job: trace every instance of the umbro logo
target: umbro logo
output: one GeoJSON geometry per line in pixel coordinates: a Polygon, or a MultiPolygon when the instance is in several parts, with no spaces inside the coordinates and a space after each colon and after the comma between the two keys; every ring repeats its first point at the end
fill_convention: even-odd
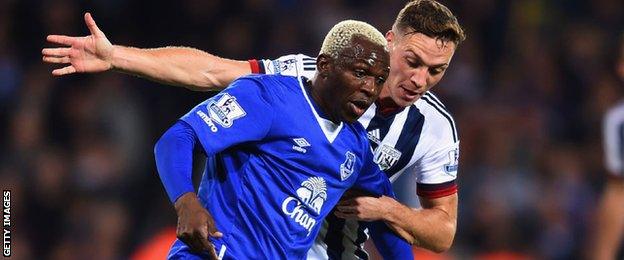
{"type": "Polygon", "coordinates": [[[373,142],[377,144],[381,144],[380,131],[379,129],[375,129],[370,131],[367,134],[368,139],[373,142]]]}
{"type": "Polygon", "coordinates": [[[307,151],[306,147],[310,147],[312,145],[304,138],[294,138],[292,139],[295,144],[295,145],[292,146],[293,151],[294,150],[302,153],[306,153],[307,151]]]}

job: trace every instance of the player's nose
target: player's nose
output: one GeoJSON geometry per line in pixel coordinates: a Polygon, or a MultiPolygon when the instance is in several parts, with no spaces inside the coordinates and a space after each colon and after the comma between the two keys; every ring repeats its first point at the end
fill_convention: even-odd
{"type": "Polygon", "coordinates": [[[360,85],[360,90],[369,97],[374,97],[376,93],[375,84],[375,78],[373,77],[365,77],[367,78],[363,80],[361,86],[360,85]]]}
{"type": "Polygon", "coordinates": [[[426,87],[426,85],[428,74],[428,69],[423,66],[418,68],[413,69],[410,79],[410,80],[414,85],[417,89],[422,89],[426,87]]]}

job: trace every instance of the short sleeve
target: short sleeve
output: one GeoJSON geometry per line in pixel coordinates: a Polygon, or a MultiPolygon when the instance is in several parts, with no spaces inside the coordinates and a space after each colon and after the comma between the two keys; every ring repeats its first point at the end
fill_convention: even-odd
{"type": "Polygon", "coordinates": [[[180,119],[190,125],[196,133],[201,144],[208,156],[213,155],[229,147],[246,142],[260,140],[266,136],[271,126],[274,114],[271,102],[271,94],[267,92],[269,88],[265,87],[264,82],[253,78],[244,77],[235,81],[227,88],[218,94],[198,105],[180,119]]]}
{"type": "Polygon", "coordinates": [[[413,170],[416,174],[417,190],[417,194],[421,197],[433,199],[447,196],[456,193],[458,189],[456,182],[459,160],[459,143],[457,142],[449,146],[443,147],[441,149],[432,151],[416,163],[413,170]]]}
{"type": "Polygon", "coordinates": [[[316,58],[301,54],[293,54],[282,56],[276,59],[271,59],[249,60],[249,62],[252,73],[259,74],[291,76],[298,77],[303,76],[311,79],[314,75],[316,71],[316,58]]]}

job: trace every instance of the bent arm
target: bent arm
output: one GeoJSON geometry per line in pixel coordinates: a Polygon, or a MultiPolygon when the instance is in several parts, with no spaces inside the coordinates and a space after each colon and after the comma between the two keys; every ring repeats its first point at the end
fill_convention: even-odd
{"type": "Polygon", "coordinates": [[[171,202],[174,203],[183,195],[190,192],[194,192],[194,188],[192,182],[192,166],[193,150],[197,142],[197,138],[192,128],[186,122],[179,121],[168,129],[158,141],[155,146],[154,151],[157,169],[160,178],[171,202]]]}
{"type": "Polygon", "coordinates": [[[387,213],[383,219],[394,231],[401,235],[414,245],[428,249],[437,252],[447,251],[451,246],[455,235],[457,223],[457,212],[458,196],[456,192],[455,194],[440,198],[430,199],[420,197],[422,209],[412,209],[392,199],[387,200],[387,213]]]}
{"type": "Polygon", "coordinates": [[[188,47],[167,47],[151,49],[145,49],[115,45],[113,51],[111,66],[113,70],[141,77],[164,84],[184,87],[191,90],[200,91],[220,90],[224,88],[235,79],[251,73],[251,69],[249,63],[245,61],[232,60],[219,57],[197,49],[188,47]]]}
{"type": "Polygon", "coordinates": [[[207,252],[213,260],[218,258],[213,246],[207,238],[212,237],[221,238],[223,234],[217,230],[215,222],[213,218],[207,210],[203,207],[194,191],[191,178],[192,172],[192,154],[197,141],[197,137],[191,126],[182,121],[178,121],[176,124],[166,131],[156,144],[155,149],[155,154],[158,172],[164,186],[170,199],[174,204],[178,218],[176,233],[177,238],[184,242],[195,253],[207,252]]]}

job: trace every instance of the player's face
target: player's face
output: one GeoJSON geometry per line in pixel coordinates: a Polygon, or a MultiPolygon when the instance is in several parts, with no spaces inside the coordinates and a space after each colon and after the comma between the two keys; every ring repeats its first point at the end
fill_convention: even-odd
{"type": "Polygon", "coordinates": [[[352,48],[345,50],[335,62],[334,70],[332,78],[333,82],[333,88],[331,100],[333,109],[340,121],[355,122],[377,98],[385,81],[388,76],[389,70],[389,56],[387,51],[384,46],[380,46],[362,38],[358,37],[354,37],[352,41],[352,48]]]}
{"type": "Polygon", "coordinates": [[[386,86],[382,91],[382,98],[390,97],[398,106],[405,107],[411,105],[416,101],[427,91],[439,82],[445,73],[455,51],[456,44],[452,42],[443,42],[420,33],[413,33],[405,35],[399,35],[393,31],[387,33],[388,44],[390,53],[390,72],[386,86]]]}

